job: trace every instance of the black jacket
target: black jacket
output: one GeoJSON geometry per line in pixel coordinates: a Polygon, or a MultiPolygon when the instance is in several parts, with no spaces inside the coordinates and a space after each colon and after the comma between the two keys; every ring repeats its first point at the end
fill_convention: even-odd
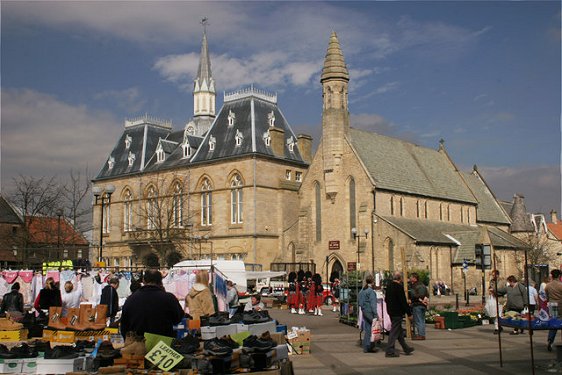
{"type": "Polygon", "coordinates": [[[23,295],[16,290],[12,290],[11,292],[7,293],[3,296],[2,303],[0,308],[0,312],[5,313],[3,312],[10,311],[18,311],[23,313],[23,295]]]}
{"type": "Polygon", "coordinates": [[[115,288],[110,285],[106,285],[102,290],[100,301],[100,304],[108,305],[107,317],[115,317],[118,311],[119,307],[119,299],[118,294],[115,288]]]}
{"type": "Polygon", "coordinates": [[[388,315],[392,317],[397,316],[404,316],[404,314],[411,315],[411,311],[407,301],[403,286],[404,285],[392,281],[387,285],[385,299],[387,306],[387,311],[388,315]]]}
{"type": "Polygon", "coordinates": [[[175,337],[173,329],[173,325],[178,324],[184,316],[184,312],[176,297],[172,294],[155,285],[145,285],[129,296],[126,301],[122,309],[121,324],[121,332],[124,337],[130,331],[142,336],[145,332],[171,337],[175,337]]]}
{"type": "Polygon", "coordinates": [[[61,295],[59,289],[53,288],[55,289],[51,289],[43,288],[40,292],[38,299],[39,309],[49,309],[49,307],[55,306],[59,307],[63,305],[62,304],[61,295]]]}

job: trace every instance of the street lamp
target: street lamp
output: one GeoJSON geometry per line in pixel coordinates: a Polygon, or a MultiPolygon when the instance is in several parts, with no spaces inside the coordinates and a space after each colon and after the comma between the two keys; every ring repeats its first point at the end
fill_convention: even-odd
{"type": "Polygon", "coordinates": [[[351,230],[353,237],[357,242],[357,264],[356,268],[357,272],[356,289],[356,297],[357,307],[356,314],[360,313],[359,312],[359,301],[358,297],[359,291],[360,259],[360,238],[364,238],[367,239],[368,237],[368,233],[369,233],[368,229],[364,229],[364,234],[360,235],[355,227],[354,226],[351,230]]]}
{"type": "MultiPolygon", "coordinates": [[[[100,218],[100,224],[99,247],[99,252],[98,261],[102,263],[103,255],[103,240],[104,214],[105,204],[109,207],[112,193],[115,191],[115,185],[109,184],[103,188],[95,185],[92,189],[95,199],[95,204],[98,204],[98,199],[101,203],[100,218]]],[[[109,220],[109,215],[107,219],[109,220]]]]}

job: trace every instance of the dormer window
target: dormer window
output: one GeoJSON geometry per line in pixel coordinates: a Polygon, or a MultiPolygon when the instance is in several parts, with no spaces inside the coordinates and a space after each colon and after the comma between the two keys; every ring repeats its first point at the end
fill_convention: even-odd
{"type": "Polygon", "coordinates": [[[236,119],[235,113],[230,110],[229,109],[228,120],[228,126],[233,126],[235,122],[235,117],[236,119]]]}
{"type": "Polygon", "coordinates": [[[110,156],[108,160],[108,168],[110,171],[113,167],[115,163],[115,158],[112,156],[110,156]]]}
{"type": "Polygon", "coordinates": [[[130,168],[133,164],[136,158],[134,153],[130,152],[129,151],[128,160],[128,164],[130,168]]]}
{"type": "Polygon", "coordinates": [[[186,142],[182,144],[183,158],[189,158],[191,155],[191,150],[190,146],[188,142],[186,142]]]}
{"type": "Polygon", "coordinates": [[[237,129],[235,137],[236,145],[237,146],[241,146],[244,138],[241,132],[237,129]]]}
{"type": "Polygon", "coordinates": [[[214,151],[216,142],[216,138],[215,137],[211,135],[209,138],[209,149],[210,151],[214,151]]]}
{"type": "Polygon", "coordinates": [[[268,129],[268,131],[263,134],[263,139],[265,143],[265,145],[269,147],[271,144],[271,138],[268,129]]]}
{"type": "Polygon", "coordinates": [[[295,174],[295,181],[300,182],[302,182],[302,172],[298,171],[296,171],[295,174]]]}
{"type": "Polygon", "coordinates": [[[294,146],[296,142],[294,140],[292,136],[287,139],[287,145],[289,149],[290,152],[293,152],[294,150],[294,146]]]}
{"type": "Polygon", "coordinates": [[[274,127],[275,125],[275,115],[273,111],[270,111],[272,112],[268,114],[268,122],[270,127],[274,127]]]}
{"type": "Polygon", "coordinates": [[[132,137],[130,135],[126,135],[125,142],[125,148],[128,149],[130,148],[132,140],[132,137]]]}
{"type": "Polygon", "coordinates": [[[161,144],[159,144],[156,151],[157,161],[159,163],[163,162],[165,159],[165,154],[163,148],[161,144]]]}

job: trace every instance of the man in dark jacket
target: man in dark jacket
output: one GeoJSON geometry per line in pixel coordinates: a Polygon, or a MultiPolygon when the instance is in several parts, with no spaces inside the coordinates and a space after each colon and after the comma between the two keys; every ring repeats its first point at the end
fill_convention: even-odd
{"type": "Polygon", "coordinates": [[[395,341],[398,340],[406,355],[411,354],[414,350],[414,348],[407,345],[404,339],[404,333],[402,327],[402,320],[405,314],[411,317],[411,311],[407,301],[402,280],[402,275],[398,272],[393,275],[393,281],[387,286],[385,299],[387,306],[387,312],[391,320],[391,330],[389,336],[385,357],[399,357],[399,353],[395,349],[395,341]]]}
{"type": "Polygon", "coordinates": [[[2,303],[0,309],[1,314],[7,312],[15,313],[17,317],[21,317],[23,313],[23,295],[19,292],[20,288],[20,283],[16,282],[11,286],[11,291],[3,296],[2,303]]]}
{"type": "Polygon", "coordinates": [[[419,279],[419,275],[413,272],[410,276],[411,289],[410,292],[410,298],[412,305],[412,312],[416,334],[412,339],[415,340],[425,340],[426,331],[425,328],[425,315],[429,299],[429,293],[427,288],[423,282],[419,279]]]}
{"type": "Polygon", "coordinates": [[[101,293],[100,304],[104,304],[108,306],[107,313],[107,317],[109,317],[112,324],[119,309],[119,299],[117,289],[119,286],[119,280],[116,278],[111,278],[108,285],[103,288],[101,293]]]}
{"type": "Polygon", "coordinates": [[[128,332],[134,332],[138,335],[142,335],[146,332],[170,337],[174,337],[173,325],[178,324],[185,315],[176,297],[172,294],[165,291],[162,285],[162,274],[157,270],[147,270],[144,275],[144,285],[134,293],[128,297],[122,309],[121,326],[121,333],[125,338],[128,332]]]}

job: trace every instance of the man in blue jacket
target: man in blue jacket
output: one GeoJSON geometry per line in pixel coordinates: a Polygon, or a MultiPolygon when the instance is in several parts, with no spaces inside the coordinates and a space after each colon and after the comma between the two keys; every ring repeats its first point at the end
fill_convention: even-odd
{"type": "Polygon", "coordinates": [[[374,282],[373,276],[369,275],[366,278],[364,287],[360,292],[358,297],[359,305],[361,309],[363,320],[363,353],[373,352],[377,352],[378,350],[371,342],[372,323],[378,318],[377,309],[377,299],[376,292],[373,290],[374,282]]]}

